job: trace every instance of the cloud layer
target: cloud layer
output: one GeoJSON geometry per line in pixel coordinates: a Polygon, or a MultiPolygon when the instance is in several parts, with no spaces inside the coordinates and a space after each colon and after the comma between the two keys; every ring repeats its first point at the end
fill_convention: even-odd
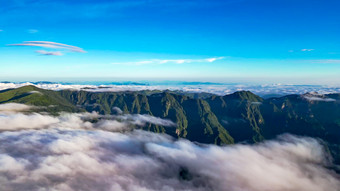
{"type": "Polygon", "coordinates": [[[278,141],[267,142],[258,146],[238,145],[229,147],[207,146],[199,146],[184,140],[174,141],[169,137],[141,131],[135,131],[125,134],[99,131],[55,129],[47,130],[30,130],[14,132],[4,132],[0,134],[0,151],[0,183],[3,190],[56,190],[73,191],[77,190],[128,191],[143,190],[147,191],[196,190],[262,191],[266,190],[275,191],[323,191],[336,190],[340,189],[340,183],[335,174],[323,167],[327,162],[321,147],[316,140],[305,138],[285,137],[278,141]]]}
{"type": "Polygon", "coordinates": [[[118,131],[128,130],[136,126],[138,127],[142,127],[148,124],[158,125],[168,127],[176,127],[175,123],[167,119],[163,119],[148,115],[134,114],[126,114],[118,113],[118,115],[100,115],[97,113],[62,113],[58,116],[51,116],[47,114],[43,114],[34,112],[27,112],[39,108],[22,104],[9,103],[7,104],[0,104],[0,131],[8,130],[35,129],[60,128],[80,129],[95,130],[118,131]],[[98,121],[94,123],[89,121],[98,121]]]}
{"type": "MultiPolygon", "coordinates": [[[[176,140],[166,135],[137,130],[129,131],[119,131],[129,126],[130,121],[141,121],[130,116],[117,120],[108,116],[99,116],[95,113],[71,114],[65,114],[58,117],[34,113],[19,113],[23,106],[18,104],[18,109],[13,109],[14,105],[5,105],[3,110],[17,111],[17,113],[1,114],[0,123],[4,129],[13,130],[0,132],[0,184],[2,190],[33,191],[37,190],[90,191],[96,190],[107,191],[173,191],[190,190],[201,191],[212,190],[220,191],[224,190],[233,191],[320,191],[340,190],[339,176],[326,168],[331,164],[327,155],[318,141],[310,138],[297,137],[286,135],[274,141],[269,141],[256,145],[239,145],[220,147],[212,145],[198,145],[186,140],[176,140]],[[19,123],[24,130],[16,130],[19,123]],[[95,124],[90,122],[94,118],[98,120],[95,124]],[[12,117],[12,122],[6,119],[12,117]],[[35,129],[40,124],[41,129],[35,129]],[[27,118],[23,120],[17,116],[27,118]],[[36,120],[39,115],[40,119],[36,120]]],[[[158,121],[151,118],[143,121],[153,122],[158,121]]]]}
{"type": "Polygon", "coordinates": [[[0,104],[0,114],[3,113],[9,113],[16,112],[14,113],[18,112],[31,110],[31,109],[35,107],[33,106],[29,106],[24,104],[12,103],[9,103],[5,104],[0,104]]]}
{"type": "Polygon", "coordinates": [[[67,89],[88,91],[95,92],[113,92],[130,91],[153,90],[180,90],[186,92],[197,93],[204,92],[211,93],[219,95],[224,95],[236,92],[236,91],[247,90],[261,96],[264,95],[268,95],[281,96],[289,94],[303,94],[309,92],[317,91],[321,94],[336,93],[340,93],[340,86],[331,86],[309,85],[295,85],[273,84],[256,85],[248,84],[207,84],[203,83],[181,84],[173,84],[163,83],[153,84],[152,82],[145,84],[127,83],[123,85],[106,85],[108,84],[100,85],[87,84],[51,83],[32,83],[28,82],[18,83],[0,83],[0,90],[12,88],[16,88],[28,85],[34,85],[40,88],[52,90],[60,90],[67,89]]]}

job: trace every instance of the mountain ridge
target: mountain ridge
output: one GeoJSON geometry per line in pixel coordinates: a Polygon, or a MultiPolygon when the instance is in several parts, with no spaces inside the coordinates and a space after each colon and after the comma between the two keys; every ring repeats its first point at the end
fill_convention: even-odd
{"type": "MultiPolygon", "coordinates": [[[[149,124],[142,129],[160,133],[166,133],[175,137],[183,138],[202,143],[209,143],[221,145],[242,142],[254,143],[273,138],[284,133],[289,133],[302,136],[308,136],[322,139],[334,145],[332,152],[340,153],[340,103],[340,94],[326,94],[321,96],[314,94],[307,94],[299,95],[295,94],[274,98],[264,99],[249,91],[241,91],[223,96],[213,95],[206,97],[182,95],[171,91],[141,92],[98,92],[63,90],[56,91],[41,89],[34,86],[25,86],[20,88],[0,91],[0,103],[8,103],[13,102],[41,106],[49,106],[54,105],[54,107],[48,107],[44,111],[55,113],[63,111],[70,112],[97,112],[101,114],[115,114],[115,108],[120,108],[124,114],[144,114],[169,119],[177,124],[177,128],[170,128],[149,124]]],[[[340,162],[340,157],[334,157],[340,162]]]]}

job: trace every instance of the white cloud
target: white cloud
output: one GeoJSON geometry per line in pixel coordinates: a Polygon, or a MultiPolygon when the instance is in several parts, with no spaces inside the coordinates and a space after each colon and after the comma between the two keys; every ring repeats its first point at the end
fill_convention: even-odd
{"type": "Polygon", "coordinates": [[[48,56],[52,55],[57,56],[61,56],[64,54],[62,52],[58,51],[49,51],[39,50],[35,52],[38,53],[42,55],[47,55],[48,56]]]}
{"type": "Polygon", "coordinates": [[[26,110],[30,106],[8,104],[0,106],[3,111],[19,111],[15,113],[4,113],[0,115],[0,180],[1,190],[33,191],[38,190],[90,191],[95,190],[111,191],[133,191],[137,190],[152,191],[180,191],[189,190],[198,191],[215,190],[244,191],[261,191],[265,190],[278,191],[327,191],[340,189],[340,181],[335,173],[327,168],[331,163],[327,154],[317,140],[310,138],[285,135],[276,140],[254,145],[237,145],[220,147],[213,145],[198,145],[186,140],[175,140],[167,135],[137,130],[125,131],[132,124],[143,124],[147,122],[157,124],[170,124],[161,119],[148,116],[134,115],[123,115],[116,121],[117,116],[102,116],[95,113],[77,113],[71,114],[65,113],[59,116],[50,116],[45,114],[31,113],[19,113],[26,110]],[[88,122],[95,118],[100,121],[94,123],[88,122]]]}
{"type": "Polygon", "coordinates": [[[128,123],[118,121],[114,120],[100,120],[96,125],[96,129],[105,130],[105,131],[118,132],[126,130],[132,130],[129,127],[128,123]]]}
{"type": "Polygon", "coordinates": [[[15,130],[29,128],[35,129],[54,128],[58,128],[60,127],[74,129],[82,129],[97,130],[116,131],[129,130],[135,126],[142,127],[148,124],[152,124],[159,125],[167,127],[174,127],[177,125],[170,120],[160,118],[148,115],[134,114],[126,114],[118,113],[118,115],[104,116],[100,115],[97,113],[61,113],[60,116],[50,116],[50,115],[33,112],[27,112],[33,109],[40,108],[35,106],[30,106],[22,104],[12,103],[6,104],[0,104],[0,130],[15,130]],[[97,123],[88,122],[94,119],[98,119],[97,123]],[[22,113],[24,111],[27,113],[22,113]]]}
{"type": "Polygon", "coordinates": [[[174,64],[194,63],[199,63],[210,62],[210,63],[215,61],[217,60],[224,59],[224,57],[213,57],[215,58],[197,59],[162,59],[156,59],[140,61],[132,62],[114,63],[111,64],[118,64],[133,65],[137,65],[154,64],[165,64],[169,63],[174,64]]]}
{"type": "Polygon", "coordinates": [[[251,102],[251,104],[256,105],[261,105],[263,103],[261,102],[251,102]]]}
{"type": "Polygon", "coordinates": [[[16,113],[14,114],[0,115],[0,130],[14,130],[30,128],[35,129],[43,128],[45,127],[59,122],[58,118],[53,117],[39,114],[35,113],[31,114],[16,113]]]}
{"type": "Polygon", "coordinates": [[[122,113],[123,115],[123,111],[119,108],[117,107],[113,107],[112,110],[113,112],[114,110],[115,114],[121,115],[122,113]]]}
{"type": "Polygon", "coordinates": [[[215,58],[210,58],[204,59],[209,62],[213,62],[220,59],[223,59],[225,57],[219,57],[215,58]]]}
{"type": "Polygon", "coordinates": [[[5,104],[0,104],[0,114],[3,113],[13,112],[28,111],[36,107],[32,106],[26,105],[25,104],[13,103],[7,103],[5,104]]]}
{"type": "Polygon", "coordinates": [[[332,64],[340,64],[340,60],[334,59],[325,59],[321,60],[309,60],[312,62],[317,63],[332,64]]]}
{"type": "Polygon", "coordinates": [[[148,123],[149,123],[162,126],[171,127],[175,127],[176,125],[175,123],[170,120],[160,118],[148,115],[132,114],[127,114],[123,115],[120,115],[115,117],[124,121],[131,121],[131,123],[140,126],[144,126],[148,123]]]}
{"type": "MultiPolygon", "coordinates": [[[[26,46],[39,47],[53,49],[61,49],[65,51],[69,51],[83,53],[87,52],[82,49],[82,48],[65,44],[53,42],[47,41],[24,41],[23,43],[15,44],[8,44],[8,46],[26,46]]],[[[50,52],[41,50],[39,50],[35,52],[46,55],[58,55],[58,56],[62,55],[62,53],[58,51],[54,52],[50,52]]]]}
{"type": "Polygon", "coordinates": [[[27,93],[34,94],[38,94],[43,95],[43,93],[39,91],[31,91],[27,93]]]}
{"type": "Polygon", "coordinates": [[[214,190],[245,191],[261,191],[265,190],[278,191],[327,191],[340,189],[340,182],[335,173],[325,167],[329,164],[326,154],[319,143],[313,139],[288,136],[283,137],[279,140],[266,142],[255,146],[245,145],[239,145],[220,147],[212,145],[199,146],[188,141],[182,140],[175,141],[168,136],[141,131],[135,131],[128,133],[117,133],[98,131],[60,129],[30,130],[0,133],[0,177],[0,182],[2,190],[16,190],[20,191],[47,190],[82,191],[98,190],[133,191],[137,190],[150,191],[182,191],[186,190],[199,191],[214,190]]]}
{"type": "Polygon", "coordinates": [[[34,29],[30,29],[28,30],[27,31],[27,32],[32,34],[40,32],[38,30],[34,29]]]}
{"type": "Polygon", "coordinates": [[[324,95],[320,94],[319,93],[314,91],[315,92],[309,92],[305,94],[302,95],[303,98],[311,102],[315,101],[330,102],[335,102],[336,100],[337,99],[329,98],[325,97],[324,95]]]}
{"type": "Polygon", "coordinates": [[[301,51],[306,52],[314,51],[316,49],[301,49],[301,51]]]}
{"type": "Polygon", "coordinates": [[[305,96],[303,97],[309,101],[317,101],[330,102],[334,102],[337,100],[330,98],[319,97],[313,96],[305,96]]]}

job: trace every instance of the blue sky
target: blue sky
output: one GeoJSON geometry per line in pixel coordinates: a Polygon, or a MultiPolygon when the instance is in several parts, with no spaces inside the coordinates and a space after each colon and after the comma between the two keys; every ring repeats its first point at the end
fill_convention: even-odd
{"type": "Polygon", "coordinates": [[[338,10],[340,2],[336,0],[194,0],[84,0],[80,1],[58,0],[15,0],[11,1],[1,1],[0,12],[0,80],[34,80],[79,79],[93,80],[97,79],[136,80],[174,80],[278,83],[311,84],[340,84],[340,14],[338,10]],[[68,47],[24,46],[25,41],[44,41],[61,43],[78,47],[85,52],[80,52],[68,47]],[[13,44],[21,44],[21,46],[9,46],[13,44]]]}

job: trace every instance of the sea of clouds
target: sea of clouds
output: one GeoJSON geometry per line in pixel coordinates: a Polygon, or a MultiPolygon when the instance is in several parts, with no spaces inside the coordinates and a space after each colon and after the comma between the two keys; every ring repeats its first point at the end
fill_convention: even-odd
{"type": "Polygon", "coordinates": [[[153,90],[171,90],[175,91],[177,90],[186,92],[197,93],[205,92],[220,95],[224,95],[233,93],[237,91],[245,90],[250,91],[258,95],[263,96],[271,95],[276,96],[292,94],[303,94],[309,92],[317,92],[321,94],[334,93],[340,93],[340,86],[332,86],[310,85],[298,85],[276,84],[264,84],[260,85],[248,84],[235,84],[213,83],[186,82],[158,83],[136,83],[132,82],[120,83],[112,83],[107,82],[99,83],[85,83],[80,84],[74,83],[62,83],[40,82],[36,83],[28,82],[16,83],[6,82],[0,83],[0,90],[12,88],[16,88],[28,85],[34,85],[40,88],[52,90],[61,90],[65,89],[89,91],[94,92],[111,92],[130,91],[153,90]]]}
{"type": "Polygon", "coordinates": [[[149,123],[162,125],[176,128],[173,122],[167,120],[144,115],[126,115],[119,113],[112,116],[102,116],[95,113],[65,113],[55,116],[44,113],[30,112],[31,106],[19,104],[5,104],[0,106],[0,180],[1,190],[30,191],[95,191],[176,191],[184,190],[249,191],[331,191],[340,190],[340,177],[328,168],[331,164],[331,159],[317,140],[311,138],[283,135],[276,140],[268,141],[254,145],[239,144],[228,146],[202,145],[182,139],[175,139],[167,135],[138,130],[132,127],[145,125],[149,123]]]}

